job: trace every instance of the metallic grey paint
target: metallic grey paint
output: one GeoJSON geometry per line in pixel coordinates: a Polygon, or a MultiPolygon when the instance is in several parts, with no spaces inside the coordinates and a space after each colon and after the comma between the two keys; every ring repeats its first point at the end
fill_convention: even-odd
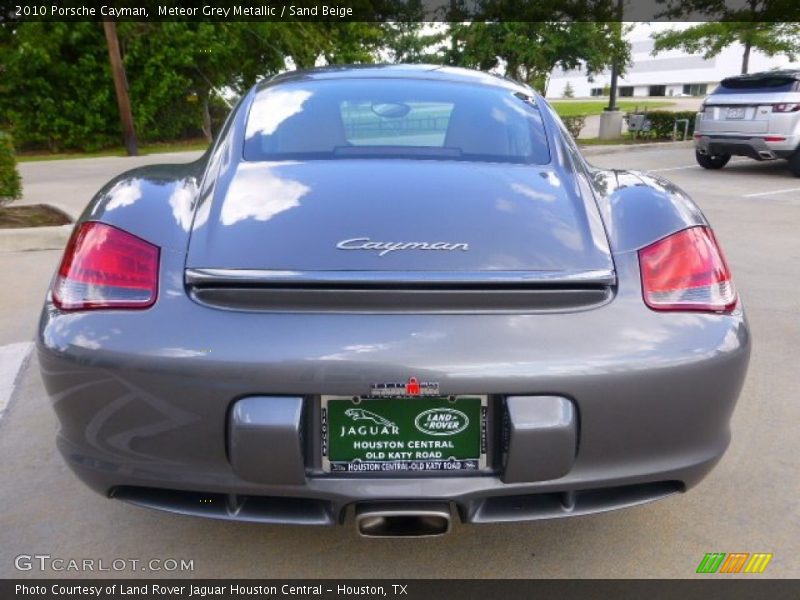
{"type": "MultiPolygon", "coordinates": [[[[691,200],[667,180],[641,173],[596,170],[585,163],[545,102],[539,98],[554,161],[545,167],[396,160],[340,160],[332,164],[243,164],[240,158],[244,114],[256,90],[241,100],[212,149],[196,164],[138,169],[121,175],[98,192],[81,219],[111,223],[161,247],[160,290],[156,306],[142,311],[61,312],[46,300],[37,339],[43,379],[61,424],[57,443],[69,466],[96,491],[146,506],[224,519],[317,524],[341,522],[349,505],[370,501],[454,502],[463,521],[482,522],[578,515],[629,506],[685,490],[699,482],[721,457],[730,440],[729,421],[747,370],[751,338],[741,307],[730,314],[650,311],[643,303],[637,250],[669,234],[707,221],[691,200]],[[442,394],[487,394],[490,398],[491,475],[323,475],[318,437],[320,396],[366,394],[374,382],[406,381],[409,376],[440,383],[442,394]],[[263,285],[276,279],[298,298],[304,285],[321,286],[335,295],[351,270],[358,285],[367,286],[365,304],[343,310],[265,310],[253,299],[249,309],[201,300],[201,285],[263,285]],[[480,310],[428,310],[439,292],[461,303],[453,282],[485,286],[487,276],[500,286],[543,285],[556,274],[572,286],[559,301],[508,310],[490,297],[480,310]],[[543,402],[543,397],[565,398],[574,412],[556,424],[549,412],[539,422],[555,424],[553,456],[509,456],[514,472],[504,474],[501,447],[503,405],[510,403],[513,448],[541,448],[541,442],[519,436],[537,427],[537,412],[526,403],[543,402]],[[340,252],[335,242],[362,234],[377,240],[461,240],[470,242],[470,252],[340,252]],[[382,308],[387,285],[422,286],[429,299],[404,310],[401,304],[382,308]],[[605,301],[580,306],[569,292],[601,291],[605,301]],[[305,190],[279,211],[281,191],[296,195],[305,190]],[[301,443],[304,475],[297,477],[297,443],[301,443]],[[559,450],[576,435],[574,456],[559,450]],[[265,433],[262,457],[257,452],[259,428],[265,433]],[[561,465],[551,472],[542,466],[546,458],[561,465]],[[369,204],[377,193],[387,205],[369,204]]],[[[318,71],[279,76],[265,86],[298,77],[440,77],[531,92],[511,82],[467,71],[416,66],[318,71]]]]}

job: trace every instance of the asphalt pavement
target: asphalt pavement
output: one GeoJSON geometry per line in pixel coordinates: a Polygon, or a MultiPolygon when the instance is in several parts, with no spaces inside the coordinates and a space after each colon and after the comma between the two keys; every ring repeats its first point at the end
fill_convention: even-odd
{"type": "MultiPolygon", "coordinates": [[[[448,537],[415,540],[361,539],[351,527],[310,528],[226,523],[159,513],[107,500],[83,487],[70,473],[53,446],[57,424],[41,384],[35,357],[23,362],[0,425],[0,577],[177,576],[247,578],[353,577],[430,578],[469,577],[525,578],[530,577],[692,577],[705,552],[767,552],[775,555],[762,577],[800,578],[800,403],[796,387],[800,328],[800,179],[793,178],[782,163],[758,163],[739,159],[717,173],[697,168],[690,148],[663,149],[591,156],[596,165],[659,171],[692,195],[713,224],[730,262],[751,323],[754,343],[749,375],[732,422],[733,444],[715,470],[691,492],[633,509],[572,519],[495,525],[457,525],[448,537]],[[180,559],[193,561],[193,572],[141,571],[142,562],[119,571],[91,572],[42,570],[17,571],[15,557],[38,554],[65,559],[123,560],[180,559]]],[[[0,296],[0,347],[31,340],[42,298],[59,255],[57,251],[0,254],[0,268],[6,276],[6,293],[0,296]]],[[[21,164],[27,199],[81,208],[100,184],[129,165],[159,158],[97,159],[21,164]]]]}

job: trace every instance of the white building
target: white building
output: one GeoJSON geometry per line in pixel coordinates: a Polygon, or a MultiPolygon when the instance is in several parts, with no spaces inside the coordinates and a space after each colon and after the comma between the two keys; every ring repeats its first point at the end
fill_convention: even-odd
{"type": "MultiPolygon", "coordinates": [[[[717,56],[711,59],[705,59],[700,55],[692,55],[680,50],[663,51],[654,57],[651,53],[655,44],[650,36],[653,32],[673,28],[686,28],[694,23],[637,23],[628,35],[631,46],[632,64],[618,81],[619,97],[678,96],[706,96],[725,77],[740,74],[744,47],[735,44],[725,49],[717,56]]],[[[591,82],[583,70],[565,71],[559,69],[552,73],[546,94],[548,98],[561,98],[568,83],[572,86],[575,98],[607,95],[611,71],[595,74],[591,82]]],[[[800,63],[790,63],[786,57],[780,56],[771,58],[756,50],[751,50],[749,72],[754,72],[796,66],[800,67],[800,63]]]]}

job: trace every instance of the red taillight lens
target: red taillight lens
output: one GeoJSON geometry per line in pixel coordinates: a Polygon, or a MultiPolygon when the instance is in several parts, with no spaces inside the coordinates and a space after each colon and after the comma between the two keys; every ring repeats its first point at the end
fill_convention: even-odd
{"type": "Polygon", "coordinates": [[[147,308],[155,302],[157,295],[159,252],[158,247],[118,228],[98,222],[85,222],[74,232],[66,248],[52,291],[53,300],[56,306],[63,310],[79,310],[103,308],[147,308]]]}
{"type": "Polygon", "coordinates": [[[772,111],[775,112],[785,113],[788,112],[795,112],[800,111],[800,103],[781,103],[772,105],[772,111]]]}
{"type": "Polygon", "coordinates": [[[694,227],[673,234],[639,251],[644,301],[653,310],[675,310],[724,312],[732,310],[737,305],[737,296],[730,272],[711,230],[706,227],[694,227]]]}

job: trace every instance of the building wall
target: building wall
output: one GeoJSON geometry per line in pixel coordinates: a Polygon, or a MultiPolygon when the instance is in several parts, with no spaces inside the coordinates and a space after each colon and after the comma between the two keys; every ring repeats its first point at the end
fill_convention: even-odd
{"type": "MultiPolygon", "coordinates": [[[[678,96],[684,93],[684,85],[695,85],[689,91],[695,93],[688,95],[706,96],[701,87],[704,83],[708,94],[723,78],[740,73],[743,49],[740,45],[736,44],[725,49],[715,58],[705,59],[700,55],[691,55],[679,50],[664,51],[655,56],[651,54],[654,44],[650,36],[653,32],[671,26],[663,23],[638,23],[628,35],[631,45],[632,64],[618,82],[619,88],[632,88],[633,98],[649,97],[652,86],[665,86],[663,96],[678,96]]],[[[595,95],[610,83],[610,71],[595,74],[591,82],[583,70],[565,71],[559,69],[553,72],[546,92],[547,98],[562,98],[568,82],[572,87],[575,97],[588,97],[595,95]]],[[[784,57],[769,57],[755,50],[751,52],[749,71],[753,72],[793,66],[800,66],[800,62],[792,63],[784,57]]]]}

